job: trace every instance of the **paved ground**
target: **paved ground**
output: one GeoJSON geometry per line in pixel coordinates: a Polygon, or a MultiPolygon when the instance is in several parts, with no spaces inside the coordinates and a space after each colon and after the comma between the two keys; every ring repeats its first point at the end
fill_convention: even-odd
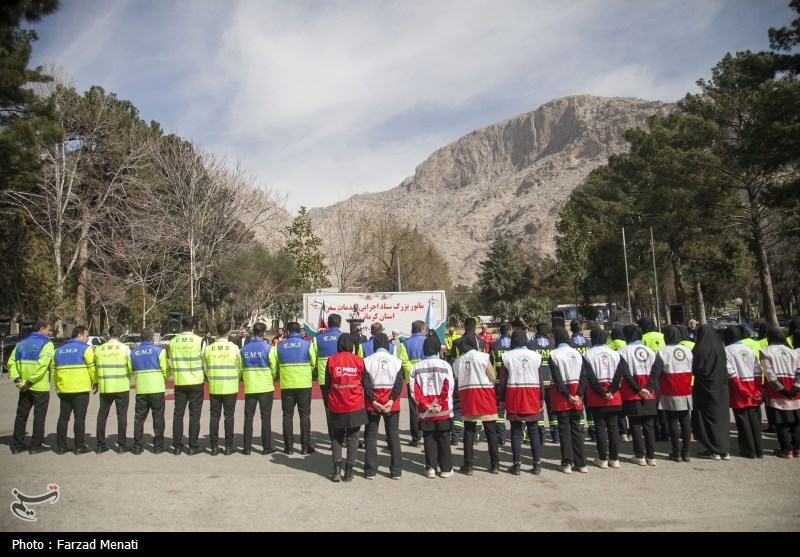
{"type": "MultiPolygon", "coordinates": [[[[537,477],[527,472],[532,467],[529,454],[523,459],[523,475],[489,475],[485,442],[477,445],[475,476],[427,479],[423,476],[423,450],[408,447],[408,430],[401,430],[404,453],[404,476],[399,482],[388,478],[388,452],[379,452],[380,475],[372,482],[358,475],[352,483],[332,483],[328,477],[331,470],[330,445],[323,432],[324,416],[320,399],[312,402],[312,436],[318,451],[310,456],[275,454],[268,456],[153,455],[150,441],[151,427],[146,428],[146,452],[140,456],[110,452],[101,455],[11,454],[9,449],[17,398],[17,390],[4,375],[0,388],[0,530],[7,532],[324,531],[669,531],[800,531],[800,462],[768,457],[762,460],[732,459],[726,463],[693,459],[690,464],[667,461],[668,443],[658,443],[658,467],[641,467],[625,462],[619,470],[591,468],[589,474],[563,474],[556,469],[560,459],[558,447],[548,443],[543,450],[544,471],[537,477]],[[36,522],[26,522],[11,514],[12,488],[30,496],[44,494],[51,483],[59,485],[60,499],[54,504],[29,505],[36,513],[36,522]]],[[[47,419],[47,444],[54,446],[59,401],[53,392],[47,419]]],[[[93,447],[98,399],[93,396],[87,421],[88,443],[93,447]]],[[[280,408],[275,403],[272,422],[276,448],[282,449],[280,408]]],[[[241,447],[243,403],[236,406],[237,446],[241,447]]],[[[207,448],[208,403],[203,407],[201,442],[207,448]]],[[[167,402],[167,443],[171,442],[172,401],[167,402]]],[[[116,421],[112,413],[107,428],[112,443],[116,442],[116,421]]],[[[511,462],[510,446],[501,447],[504,469],[511,462]]],[[[765,436],[769,456],[777,445],[773,436],[765,436]]],[[[133,407],[131,403],[128,434],[132,444],[133,407]]],[[[461,448],[454,448],[454,463],[461,465],[461,448]]],[[[623,444],[623,455],[631,456],[631,444],[623,444]]],[[[595,457],[594,444],[588,443],[587,456],[595,457]]],[[[299,442],[299,422],[295,416],[295,435],[299,442]]],[[[356,470],[362,472],[363,450],[356,470]]],[[[732,445],[736,446],[734,423],[732,445]]]]}

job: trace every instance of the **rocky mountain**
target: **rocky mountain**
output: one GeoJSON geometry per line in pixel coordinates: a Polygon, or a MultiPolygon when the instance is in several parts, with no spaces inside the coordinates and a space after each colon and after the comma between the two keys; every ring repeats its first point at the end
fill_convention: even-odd
{"type": "MultiPolygon", "coordinates": [[[[448,238],[447,245],[458,242],[458,249],[449,249],[443,242],[442,249],[455,284],[471,285],[475,282],[477,265],[464,265],[465,258],[477,262],[484,258],[495,233],[499,231],[523,240],[537,260],[554,255],[557,214],[570,194],[587,176],[591,170],[605,163],[610,155],[628,150],[623,134],[628,128],[645,127],[649,116],[667,114],[672,105],[657,101],[615,97],[611,98],[581,95],[552,100],[535,110],[472,132],[433,153],[417,167],[414,175],[407,178],[398,186],[383,192],[357,195],[340,203],[354,202],[361,212],[377,211],[388,206],[400,221],[417,225],[422,232],[433,237],[448,238]]],[[[318,235],[328,237],[330,223],[322,218],[331,208],[311,210],[318,235]]]]}

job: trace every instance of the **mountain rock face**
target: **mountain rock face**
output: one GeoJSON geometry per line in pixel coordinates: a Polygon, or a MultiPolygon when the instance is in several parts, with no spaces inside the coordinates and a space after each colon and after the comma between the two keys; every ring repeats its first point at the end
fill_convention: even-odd
{"type": "MultiPolygon", "coordinates": [[[[418,226],[419,230],[434,239],[447,261],[455,284],[471,285],[477,280],[478,261],[484,260],[495,233],[500,232],[522,241],[535,260],[554,255],[557,216],[571,192],[585,180],[591,170],[606,163],[609,156],[629,149],[623,135],[628,128],[646,127],[649,116],[668,114],[673,106],[662,102],[628,98],[581,95],[552,100],[535,110],[470,133],[435,152],[416,168],[415,174],[396,187],[383,192],[357,195],[340,203],[354,202],[362,214],[387,208],[398,221],[418,226]]],[[[329,238],[329,225],[322,216],[332,208],[311,210],[317,234],[329,238]]]]}

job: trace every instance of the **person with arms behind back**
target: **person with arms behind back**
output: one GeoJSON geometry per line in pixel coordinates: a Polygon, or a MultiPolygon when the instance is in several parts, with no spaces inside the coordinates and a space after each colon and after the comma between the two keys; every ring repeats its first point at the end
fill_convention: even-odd
{"type": "Polygon", "coordinates": [[[94,361],[94,350],[87,342],[90,333],[85,326],[79,325],[73,328],[70,340],[55,350],[53,360],[53,377],[60,403],[60,411],[57,427],[57,454],[62,455],[67,452],[67,432],[70,415],[74,413],[74,428],[75,454],[82,454],[92,451],[85,442],[85,421],[90,398],[90,393],[93,389],[96,373],[94,361]]]}
{"type": "Polygon", "coordinates": [[[194,321],[192,316],[184,315],[181,320],[183,332],[172,338],[169,345],[169,364],[173,374],[174,388],[173,443],[173,455],[181,455],[183,448],[183,438],[184,416],[188,403],[189,411],[189,429],[188,452],[189,456],[203,453],[198,443],[200,428],[200,420],[204,398],[203,385],[205,381],[202,338],[193,333],[194,321]]]}
{"type": "Polygon", "coordinates": [[[106,425],[109,412],[112,404],[116,405],[116,413],[118,430],[117,451],[120,455],[131,450],[127,445],[127,418],[130,395],[130,377],[131,373],[130,348],[120,341],[124,329],[119,325],[111,325],[109,329],[109,341],[95,348],[95,365],[99,390],[100,406],[97,417],[96,435],[97,439],[97,454],[102,453],[108,450],[105,438],[106,425]]]}

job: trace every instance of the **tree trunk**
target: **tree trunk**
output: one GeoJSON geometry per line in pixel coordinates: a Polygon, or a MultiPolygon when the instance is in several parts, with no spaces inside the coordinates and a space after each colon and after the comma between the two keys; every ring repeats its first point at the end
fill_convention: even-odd
{"type": "Polygon", "coordinates": [[[78,249],[78,256],[76,260],[76,286],[75,305],[76,321],[79,323],[85,323],[87,320],[86,309],[86,286],[88,279],[88,273],[86,267],[88,260],[88,237],[80,242],[78,249]]]}
{"type": "Polygon", "coordinates": [[[697,319],[700,323],[704,324],[707,322],[701,281],[698,278],[695,283],[696,309],[697,319]]]}
{"type": "Polygon", "coordinates": [[[686,304],[686,295],[684,285],[684,281],[682,261],[679,256],[675,256],[672,260],[674,273],[674,285],[676,297],[676,303],[682,304],[686,304]]]}
{"type": "Polygon", "coordinates": [[[762,227],[762,219],[760,215],[758,198],[752,187],[748,187],[747,190],[749,198],[749,213],[750,217],[757,262],[765,320],[775,326],[778,326],[769,262],[764,235],[762,227]]]}

